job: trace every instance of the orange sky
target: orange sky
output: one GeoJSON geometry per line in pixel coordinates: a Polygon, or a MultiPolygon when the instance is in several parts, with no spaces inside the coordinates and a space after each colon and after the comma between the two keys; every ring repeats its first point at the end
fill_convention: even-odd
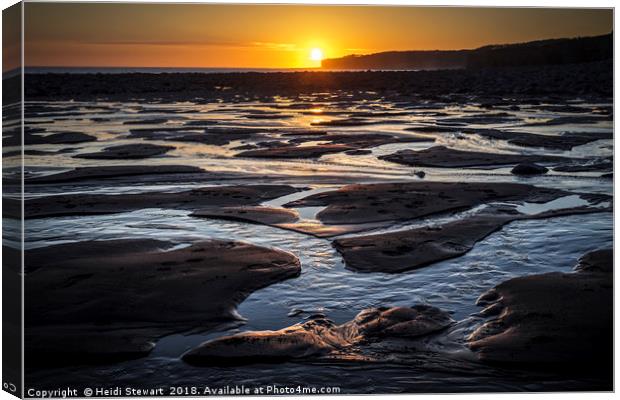
{"type": "Polygon", "coordinates": [[[612,31],[612,10],[559,9],[378,7],[374,6],[329,6],[160,4],[25,3],[25,66],[83,66],[293,68],[318,66],[319,62],[310,60],[311,48],[320,48],[327,58],[392,50],[456,49],[473,48],[488,44],[509,43],[551,38],[597,35],[612,31]]]}

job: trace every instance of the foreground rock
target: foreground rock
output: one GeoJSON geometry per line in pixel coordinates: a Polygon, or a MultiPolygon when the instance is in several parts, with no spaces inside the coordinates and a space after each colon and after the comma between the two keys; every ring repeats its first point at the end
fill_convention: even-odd
{"type": "Polygon", "coordinates": [[[184,355],[183,360],[191,365],[208,366],[236,365],[260,362],[283,362],[291,360],[314,359],[336,359],[348,360],[365,358],[364,350],[375,342],[383,342],[395,338],[416,339],[439,331],[448,327],[454,322],[447,312],[431,306],[419,305],[413,307],[373,308],[364,310],[353,320],[339,326],[323,317],[276,331],[248,332],[216,339],[204,343],[184,355]]]}
{"type": "MultiPolygon", "coordinates": [[[[584,206],[548,211],[532,215],[521,214],[513,208],[505,206],[496,206],[469,217],[435,226],[428,226],[389,233],[353,237],[334,240],[333,245],[343,257],[347,268],[361,272],[379,272],[396,273],[420,268],[441,261],[458,257],[468,252],[480,241],[510,222],[520,220],[545,218],[610,210],[610,206],[601,208],[584,206]]],[[[599,201],[606,200],[602,196],[599,201]]]]}
{"type": "Polygon", "coordinates": [[[94,159],[143,159],[164,154],[176,148],[173,146],[167,146],[148,144],[126,144],[128,145],[123,145],[107,147],[100,151],[101,152],[80,154],[74,156],[75,158],[94,159]]]}
{"type": "MultiPolygon", "coordinates": [[[[264,201],[294,193],[303,189],[296,188],[288,185],[248,185],[244,186],[220,186],[208,187],[173,193],[157,192],[151,192],[135,194],[108,195],[102,194],[74,194],[40,197],[24,201],[24,218],[38,218],[79,215],[93,215],[125,212],[147,208],[169,208],[194,210],[214,206],[257,205],[264,201]]],[[[8,209],[19,206],[18,202],[8,204],[8,209]]]]}
{"type": "Polygon", "coordinates": [[[534,155],[507,154],[495,153],[474,152],[451,149],[444,146],[435,146],[428,149],[418,151],[408,150],[402,150],[392,154],[379,157],[380,159],[405,165],[447,168],[472,167],[482,167],[497,166],[525,163],[548,163],[564,161],[568,161],[568,158],[556,156],[534,155]]]}
{"type": "Polygon", "coordinates": [[[609,375],[610,383],[613,366],[613,249],[590,252],[580,259],[575,273],[551,273],[515,278],[502,283],[481,296],[477,304],[486,307],[484,314],[496,316],[476,330],[468,339],[469,345],[482,361],[509,364],[523,364],[536,368],[555,368],[574,371],[600,372],[609,375]]]}
{"type": "Polygon", "coordinates": [[[194,243],[188,247],[173,249],[176,243],[145,239],[136,240],[92,241],[66,244],[26,251],[25,261],[26,269],[25,287],[29,294],[26,300],[26,359],[29,365],[90,363],[107,362],[146,356],[154,347],[152,341],[164,335],[196,329],[206,330],[237,319],[234,307],[252,292],[270,284],[298,276],[300,272],[300,262],[290,253],[233,241],[208,240],[194,243]]]}

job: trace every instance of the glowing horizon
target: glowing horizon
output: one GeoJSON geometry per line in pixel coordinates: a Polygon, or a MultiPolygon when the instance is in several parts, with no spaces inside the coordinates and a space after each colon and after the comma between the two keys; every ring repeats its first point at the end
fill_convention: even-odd
{"type": "Polygon", "coordinates": [[[385,51],[470,49],[490,44],[504,44],[543,39],[597,35],[612,32],[613,14],[612,9],[588,9],[435,7],[270,5],[167,4],[72,3],[25,3],[25,66],[94,67],[233,68],[318,68],[322,59],[340,57],[352,54],[367,54],[385,51]]]}

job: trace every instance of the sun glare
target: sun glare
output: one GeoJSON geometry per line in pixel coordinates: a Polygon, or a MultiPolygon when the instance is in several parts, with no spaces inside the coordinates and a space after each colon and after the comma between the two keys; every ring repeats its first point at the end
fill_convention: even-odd
{"type": "Polygon", "coordinates": [[[313,61],[322,61],[324,57],[323,51],[319,48],[312,48],[310,52],[310,59],[313,61]]]}

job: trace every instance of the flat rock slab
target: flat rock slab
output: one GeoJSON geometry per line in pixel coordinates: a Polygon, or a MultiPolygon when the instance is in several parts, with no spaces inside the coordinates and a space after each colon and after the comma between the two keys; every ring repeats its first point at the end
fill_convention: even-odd
{"type": "Polygon", "coordinates": [[[242,117],[247,119],[268,120],[290,119],[294,117],[294,115],[288,114],[283,114],[275,113],[271,114],[255,113],[251,113],[249,114],[243,115],[242,117]]]}
{"type": "Polygon", "coordinates": [[[440,122],[446,124],[480,124],[478,125],[494,124],[513,123],[521,120],[513,114],[502,112],[497,112],[495,113],[489,113],[475,114],[453,117],[446,118],[438,120],[440,122]]]}
{"type": "Polygon", "coordinates": [[[404,130],[420,133],[456,133],[461,129],[454,127],[443,126],[437,125],[420,125],[418,126],[408,127],[404,130]]]}
{"type": "Polygon", "coordinates": [[[414,307],[372,308],[364,310],[353,320],[341,325],[337,325],[324,317],[320,317],[276,331],[248,332],[216,339],[204,343],[184,355],[183,360],[190,364],[200,366],[219,366],[271,362],[284,362],[292,360],[360,360],[368,357],[363,352],[375,342],[382,342],[397,338],[416,339],[442,330],[454,323],[448,313],[431,306],[419,305],[414,307]]]}
{"type": "Polygon", "coordinates": [[[167,118],[155,118],[153,119],[142,119],[138,120],[124,121],[123,124],[128,125],[132,125],[153,124],[163,124],[169,121],[168,120],[167,118]]]}
{"type": "Polygon", "coordinates": [[[297,212],[286,208],[245,206],[235,207],[214,207],[194,212],[192,216],[206,218],[235,220],[267,225],[311,235],[321,238],[331,237],[385,227],[396,221],[410,220],[442,212],[451,212],[468,208],[493,200],[513,201],[518,200],[527,200],[535,202],[546,202],[566,194],[561,190],[539,188],[527,185],[486,183],[487,184],[430,183],[409,182],[397,184],[351,185],[335,191],[314,195],[286,204],[285,207],[326,206],[317,215],[318,220],[310,220],[300,219],[297,212]],[[376,201],[382,197],[386,202],[376,201]]]}
{"type": "Polygon", "coordinates": [[[60,133],[53,133],[45,136],[41,135],[25,134],[25,145],[52,144],[74,144],[88,142],[93,142],[97,140],[96,137],[79,132],[62,132],[60,133]]]}
{"type": "Polygon", "coordinates": [[[208,240],[197,242],[183,248],[174,248],[174,243],[146,239],[138,240],[86,241],[27,251],[25,257],[26,273],[25,286],[29,294],[26,300],[26,358],[30,364],[60,364],[82,362],[103,362],[144,356],[154,347],[152,341],[164,335],[196,329],[210,329],[224,322],[236,320],[235,306],[255,290],[280,281],[298,276],[301,270],[299,260],[292,254],[236,241],[208,240]]]}
{"type": "Polygon", "coordinates": [[[595,132],[565,132],[560,135],[552,135],[536,134],[527,132],[482,128],[474,128],[455,126],[423,126],[406,129],[416,132],[467,134],[476,134],[488,139],[499,140],[503,140],[514,145],[524,147],[535,147],[557,150],[570,150],[574,147],[579,146],[599,140],[606,139],[613,139],[613,131],[595,132]]]}
{"type": "Polygon", "coordinates": [[[270,225],[275,225],[295,222],[300,218],[296,211],[280,208],[276,208],[256,206],[244,206],[242,207],[225,207],[206,209],[196,211],[189,215],[191,216],[205,218],[221,219],[228,220],[248,222],[270,225]]]}
{"type": "Polygon", "coordinates": [[[514,201],[547,202],[567,193],[560,190],[536,187],[529,185],[506,183],[461,183],[421,182],[412,182],[349,185],[337,190],[316,194],[285,204],[284,207],[313,207],[322,206],[327,207],[318,213],[317,217],[322,223],[335,225],[372,223],[376,222],[410,220],[439,213],[459,211],[492,201],[514,201]]]}
{"type": "Polygon", "coordinates": [[[537,147],[558,150],[570,150],[574,147],[579,146],[599,140],[604,139],[613,139],[613,131],[603,132],[566,132],[561,135],[545,135],[522,132],[517,132],[503,131],[491,129],[484,129],[470,130],[464,129],[462,133],[474,133],[487,138],[493,139],[504,140],[511,144],[523,147],[537,147]]]}
{"type": "Polygon", "coordinates": [[[412,135],[406,136],[399,136],[380,133],[374,133],[362,134],[356,133],[354,134],[330,134],[320,139],[323,140],[328,140],[333,143],[346,144],[361,149],[361,148],[374,147],[388,144],[399,143],[408,143],[435,142],[434,138],[427,136],[416,136],[412,135]]]}
{"type": "Polygon", "coordinates": [[[390,233],[356,237],[334,240],[334,246],[343,257],[347,268],[360,272],[383,272],[396,273],[421,268],[439,261],[457,257],[464,254],[473,248],[476,242],[501,228],[508,221],[508,217],[490,217],[469,218],[462,221],[458,221],[439,226],[426,227],[390,233]]]}
{"type": "Polygon", "coordinates": [[[94,215],[127,212],[147,208],[171,208],[188,210],[196,210],[213,206],[220,206],[257,205],[264,201],[294,193],[303,189],[285,185],[249,185],[245,186],[222,186],[208,187],[173,193],[157,192],[134,194],[109,195],[101,194],[75,194],[50,196],[31,199],[24,202],[24,218],[40,218],[77,215],[94,215]]]}
{"type": "Polygon", "coordinates": [[[178,142],[183,142],[198,143],[210,145],[225,145],[233,141],[247,139],[258,133],[267,131],[266,129],[237,127],[232,128],[222,127],[208,127],[186,126],[184,127],[143,128],[130,130],[130,137],[141,138],[147,140],[158,140],[178,142]]]}
{"type": "Polygon", "coordinates": [[[586,172],[609,171],[613,171],[613,159],[603,160],[605,161],[596,162],[573,164],[564,165],[558,166],[553,168],[554,171],[561,172],[586,172]]]}
{"type": "Polygon", "coordinates": [[[318,158],[325,154],[355,151],[363,151],[363,149],[394,143],[433,142],[434,138],[419,136],[399,136],[376,133],[368,134],[333,134],[321,135],[320,140],[327,143],[308,146],[298,144],[310,141],[315,141],[317,138],[305,137],[298,137],[288,142],[275,142],[281,145],[272,145],[267,148],[245,151],[237,154],[238,157],[271,158],[318,158]]]}
{"type": "Polygon", "coordinates": [[[480,297],[478,304],[486,307],[482,314],[494,317],[476,330],[468,339],[469,345],[483,362],[527,365],[534,368],[557,369],[589,372],[598,371],[610,375],[613,370],[613,250],[609,249],[586,254],[580,261],[575,273],[551,273],[514,278],[500,284],[480,297]]]}
{"type": "Polygon", "coordinates": [[[42,184],[71,182],[96,179],[102,179],[124,177],[149,175],[190,174],[208,173],[199,167],[176,165],[129,165],[127,166],[112,166],[90,167],[79,167],[69,171],[43,176],[28,178],[25,180],[26,184],[31,184],[35,183],[42,184]]]}
{"type": "Polygon", "coordinates": [[[273,207],[251,206],[238,206],[236,207],[212,207],[207,209],[203,209],[193,212],[190,216],[201,218],[227,220],[238,221],[266,225],[292,231],[311,235],[316,237],[323,238],[341,235],[347,233],[352,233],[370,229],[379,225],[324,225],[318,221],[310,220],[301,220],[297,211],[283,208],[273,207]]]}
{"type": "Polygon", "coordinates": [[[499,166],[526,163],[550,163],[568,161],[569,159],[565,157],[540,155],[526,155],[512,154],[490,153],[456,150],[442,146],[435,146],[428,149],[418,151],[410,150],[402,150],[392,154],[378,157],[379,159],[409,166],[421,166],[447,168],[499,166]]]}
{"type": "Polygon", "coordinates": [[[321,130],[296,129],[298,130],[292,130],[281,133],[281,136],[286,137],[293,136],[291,137],[308,136],[322,136],[327,135],[327,131],[321,130]]]}
{"type": "Polygon", "coordinates": [[[358,150],[353,150],[345,151],[345,154],[350,155],[356,156],[359,155],[367,155],[372,154],[372,151],[370,150],[365,149],[362,149],[358,150]]]}
{"type": "MultiPolygon", "coordinates": [[[[27,156],[29,155],[36,156],[51,156],[70,153],[75,151],[77,149],[71,148],[65,148],[55,151],[51,151],[31,149],[24,149],[23,154],[27,156]]],[[[16,150],[15,151],[3,152],[1,156],[5,157],[22,156],[22,150],[16,150]]]]}
{"type": "Polygon", "coordinates": [[[362,126],[380,124],[385,124],[404,123],[407,121],[399,120],[383,120],[360,118],[345,118],[343,119],[338,119],[327,121],[323,121],[312,123],[310,125],[317,126],[345,127],[354,126],[362,126]]]}
{"type": "Polygon", "coordinates": [[[554,210],[532,215],[520,214],[514,208],[494,207],[481,213],[458,220],[434,226],[428,226],[388,233],[338,239],[333,242],[334,246],[343,257],[347,268],[360,272],[376,272],[397,273],[421,268],[441,261],[458,257],[470,251],[476,243],[502,228],[506,224],[518,220],[548,218],[567,215],[605,211],[609,211],[610,207],[604,208],[581,206],[573,208],[554,210]]]}
{"type": "Polygon", "coordinates": [[[576,115],[572,116],[562,116],[549,119],[545,121],[536,122],[532,122],[525,124],[528,126],[553,126],[571,124],[594,124],[600,122],[609,121],[613,120],[611,116],[592,115],[576,115]]]}
{"type": "Polygon", "coordinates": [[[78,154],[74,156],[74,158],[95,159],[143,159],[164,154],[176,148],[173,146],[168,146],[148,144],[126,144],[128,145],[123,145],[107,147],[99,152],[93,153],[78,154]]]}
{"type": "Polygon", "coordinates": [[[318,158],[326,154],[337,153],[349,150],[355,149],[355,147],[339,144],[321,144],[323,145],[305,146],[291,146],[273,147],[262,149],[244,151],[235,155],[238,157],[261,158],[318,158]]]}

